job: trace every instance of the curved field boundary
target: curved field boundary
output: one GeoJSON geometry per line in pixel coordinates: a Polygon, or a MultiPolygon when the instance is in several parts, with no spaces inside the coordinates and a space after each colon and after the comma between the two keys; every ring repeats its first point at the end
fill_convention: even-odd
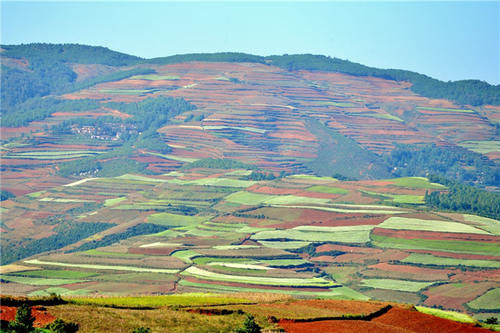
{"type": "Polygon", "coordinates": [[[180,274],[183,275],[189,275],[209,280],[231,282],[243,283],[261,285],[284,286],[299,287],[320,287],[322,288],[335,286],[337,284],[332,281],[328,281],[321,278],[311,278],[307,279],[293,278],[277,278],[271,277],[249,276],[243,276],[223,274],[208,271],[192,266],[180,274]]]}

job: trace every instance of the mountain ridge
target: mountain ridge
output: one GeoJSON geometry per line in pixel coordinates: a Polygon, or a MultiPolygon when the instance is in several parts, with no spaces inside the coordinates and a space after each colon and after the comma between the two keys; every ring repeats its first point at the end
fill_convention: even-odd
{"type": "Polygon", "coordinates": [[[461,80],[444,82],[425,75],[410,71],[397,69],[381,69],[327,56],[310,54],[258,56],[249,54],[236,52],[196,53],[146,59],[111,50],[107,48],[77,44],[60,44],[34,43],[32,44],[10,45],[0,45],[4,50],[4,55],[16,58],[25,57],[33,59],[49,58],[53,61],[82,62],[89,63],[86,57],[93,56],[93,62],[99,56],[98,61],[94,63],[118,66],[128,65],[153,64],[161,65],[194,61],[237,62],[250,62],[275,65],[291,71],[303,69],[343,73],[358,76],[372,76],[397,81],[407,81],[412,83],[411,90],[425,97],[438,98],[446,98],[463,105],[468,104],[474,106],[489,104],[494,105],[500,105],[500,85],[491,85],[486,82],[478,80],[461,80]]]}

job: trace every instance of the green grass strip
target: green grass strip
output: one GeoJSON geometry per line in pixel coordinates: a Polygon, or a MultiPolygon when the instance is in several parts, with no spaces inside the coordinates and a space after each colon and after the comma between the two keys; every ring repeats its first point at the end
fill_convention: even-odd
{"type": "Polygon", "coordinates": [[[378,247],[383,248],[411,249],[430,250],[458,253],[465,253],[500,256],[500,248],[497,243],[491,242],[462,241],[454,240],[438,240],[416,239],[407,239],[388,237],[372,234],[371,239],[373,244],[378,247]]]}
{"type": "Polygon", "coordinates": [[[437,282],[420,282],[400,280],[390,279],[365,279],[361,282],[363,286],[372,288],[393,290],[411,292],[416,292],[429,286],[437,282]]]}
{"type": "Polygon", "coordinates": [[[436,256],[428,254],[414,253],[409,256],[401,261],[401,262],[413,264],[431,265],[442,266],[464,266],[471,267],[494,268],[500,268],[500,262],[493,260],[484,260],[466,259],[462,259],[443,257],[436,256]]]}
{"type": "Polygon", "coordinates": [[[436,316],[442,318],[459,322],[466,323],[475,323],[478,321],[464,313],[457,312],[453,311],[447,311],[439,309],[431,308],[420,306],[416,306],[416,308],[419,312],[428,314],[436,316]]]}

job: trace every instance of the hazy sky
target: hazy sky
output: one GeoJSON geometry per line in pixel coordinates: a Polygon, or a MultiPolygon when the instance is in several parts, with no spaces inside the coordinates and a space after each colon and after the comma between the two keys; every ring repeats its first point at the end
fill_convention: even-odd
{"type": "Polygon", "coordinates": [[[75,43],[105,46],[115,50],[147,58],[177,54],[199,52],[238,51],[261,55],[307,53],[328,55],[382,68],[397,68],[417,71],[443,80],[480,79],[493,84],[500,84],[500,2],[408,2],[404,1],[382,2],[343,2],[333,1],[311,2],[285,1],[270,2],[264,1],[245,2],[235,0],[218,2],[204,1],[98,2],[30,1],[1,1],[1,44],[14,44],[34,42],[75,43]]]}

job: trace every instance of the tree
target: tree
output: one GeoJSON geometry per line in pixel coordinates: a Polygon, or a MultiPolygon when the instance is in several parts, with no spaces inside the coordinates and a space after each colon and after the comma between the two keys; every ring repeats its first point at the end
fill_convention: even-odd
{"type": "Polygon", "coordinates": [[[487,318],[485,322],[487,323],[485,324],[496,325],[498,324],[498,319],[495,317],[491,317],[487,318]]]}
{"type": "Polygon", "coordinates": [[[15,321],[9,324],[9,330],[18,333],[29,333],[35,330],[33,326],[35,319],[32,315],[32,310],[30,306],[26,304],[22,304],[17,310],[15,318],[15,321]]]}
{"type": "Polygon", "coordinates": [[[261,329],[259,325],[255,322],[254,316],[250,314],[247,314],[247,318],[245,320],[243,324],[243,327],[236,330],[236,333],[261,333],[261,329]]]}

